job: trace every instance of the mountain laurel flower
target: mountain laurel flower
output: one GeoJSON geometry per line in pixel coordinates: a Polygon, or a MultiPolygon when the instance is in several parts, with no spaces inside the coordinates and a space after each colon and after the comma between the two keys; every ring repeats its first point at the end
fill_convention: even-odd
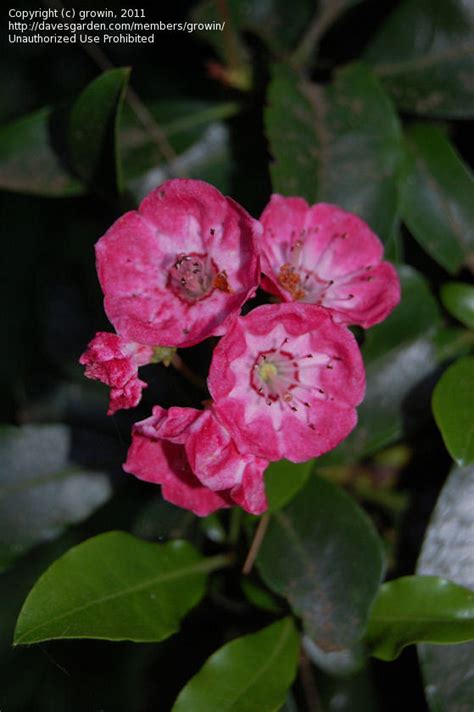
{"type": "Polygon", "coordinates": [[[104,296],[105,312],[118,333],[128,341],[166,346],[191,346],[210,336],[223,334],[246,300],[253,296],[259,283],[260,271],[257,241],[261,234],[261,225],[231,198],[225,197],[214,187],[200,180],[174,179],[164,183],[145,197],[137,211],[128,212],[115,222],[96,245],[97,269],[104,296]]]}
{"type": "Polygon", "coordinates": [[[80,363],[85,366],[85,373],[86,377],[103,382],[111,388],[108,415],[113,415],[117,410],[134,407],[140,402],[142,390],[148,385],[138,378],[138,367],[150,363],[153,359],[154,351],[152,347],[135,343],[128,342],[116,334],[104,332],[98,332],[89,344],[86,350],[80,358],[80,363]]]}
{"type": "Polygon", "coordinates": [[[238,318],[214,350],[208,381],[214,411],[233,437],[238,449],[272,461],[284,458],[294,462],[302,462],[334,448],[351,432],[357,421],[355,408],[363,398],[365,387],[365,375],[362,359],[356,340],[347,328],[334,322],[328,310],[309,304],[294,302],[256,307],[247,316],[238,318]]]}
{"type": "Polygon", "coordinates": [[[229,507],[236,504],[252,514],[260,514],[267,509],[263,477],[268,461],[250,454],[239,452],[229,432],[210,409],[201,411],[191,408],[172,407],[168,410],[155,406],[151,417],[134,425],[131,444],[124,470],[143,480],[161,485],[163,497],[171,503],[190,510],[200,516],[205,516],[219,509],[229,507]]]}
{"type": "Polygon", "coordinates": [[[333,205],[322,203],[311,206],[303,199],[298,197],[284,197],[277,194],[272,196],[260,219],[264,229],[261,245],[262,270],[265,276],[262,282],[263,288],[285,301],[299,301],[323,306],[331,311],[335,320],[342,323],[358,325],[367,328],[385,319],[400,300],[400,287],[397,273],[391,264],[383,261],[383,245],[366,223],[357,216],[333,205]]]}

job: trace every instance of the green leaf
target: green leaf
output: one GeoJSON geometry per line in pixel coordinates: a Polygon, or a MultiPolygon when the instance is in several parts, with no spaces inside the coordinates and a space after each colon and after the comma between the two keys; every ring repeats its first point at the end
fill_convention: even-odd
{"type": "Polygon", "coordinates": [[[389,99],[377,80],[367,68],[356,64],[345,68],[336,75],[335,82],[325,89],[302,80],[296,72],[284,65],[274,65],[265,118],[266,130],[274,160],[271,169],[273,191],[288,195],[300,195],[311,203],[319,201],[332,202],[358,214],[386,241],[392,238],[397,223],[398,209],[397,171],[403,155],[399,122],[389,99]]]}
{"type": "Polygon", "coordinates": [[[427,642],[440,644],[459,643],[474,640],[474,592],[445,579],[433,576],[406,576],[384,584],[381,588],[371,612],[367,634],[367,644],[372,655],[386,661],[395,659],[404,647],[412,643],[427,642]]]}
{"type": "Polygon", "coordinates": [[[441,130],[432,126],[418,124],[412,127],[407,134],[407,142],[409,158],[401,185],[401,207],[403,219],[418,242],[439,264],[451,273],[456,273],[463,264],[472,265],[474,260],[474,180],[469,170],[441,130]]]}
{"type": "Polygon", "coordinates": [[[141,541],[123,532],[109,532],[92,538],[71,549],[59,559],[40,577],[24,603],[17,624],[14,641],[16,645],[61,638],[93,638],[142,642],[156,642],[167,638],[179,629],[181,618],[200,601],[205,591],[206,573],[225,564],[225,557],[204,558],[187,542],[175,541],[160,545],[141,541]]]}
{"type": "Polygon", "coordinates": [[[310,461],[296,464],[285,460],[270,463],[265,473],[265,488],[270,511],[275,511],[285,506],[304,485],[309,477],[314,466],[314,461],[310,461]]]}
{"type": "Polygon", "coordinates": [[[145,144],[146,159],[141,161],[144,169],[149,162],[151,157],[155,155],[157,159],[144,173],[139,169],[140,161],[137,156],[130,162],[130,154],[127,158],[127,186],[138,202],[155,187],[169,178],[184,174],[189,178],[196,178],[208,181],[217,187],[223,193],[231,192],[231,181],[233,166],[230,145],[230,131],[223,121],[212,121],[207,125],[196,128],[192,131],[176,134],[176,143],[171,135],[171,142],[178,152],[176,158],[168,163],[158,158],[156,145],[152,148],[149,144],[145,144]],[[135,170],[137,175],[133,176],[135,170]]]}
{"type": "Polygon", "coordinates": [[[402,0],[378,32],[365,53],[365,59],[370,62],[402,110],[429,116],[453,118],[465,118],[474,116],[474,95],[471,78],[474,71],[474,17],[471,6],[463,0],[402,0]]]}
{"type": "MultiPolygon", "coordinates": [[[[474,466],[463,468],[457,468],[452,471],[441,493],[428,527],[417,567],[417,574],[442,576],[474,591],[474,511],[472,505],[474,498],[474,466]]],[[[417,646],[421,660],[427,698],[433,711],[446,710],[470,710],[474,696],[474,678],[472,674],[472,662],[474,655],[474,643],[452,646],[434,646],[426,644],[417,646]]]]}
{"type": "Polygon", "coordinates": [[[273,595],[253,582],[247,577],[243,577],[241,580],[241,587],[244,595],[251,604],[268,612],[275,613],[281,613],[281,607],[278,603],[273,595]]]}
{"type": "Polygon", "coordinates": [[[70,119],[69,141],[72,162],[79,176],[101,193],[113,196],[123,191],[123,180],[118,148],[118,133],[120,114],[130,74],[130,68],[119,68],[106,71],[87,86],[73,106],[70,119]]]}
{"type": "Polygon", "coordinates": [[[474,329],[474,287],[468,284],[457,282],[449,282],[441,287],[441,301],[449,313],[470,329],[474,329]]]}
{"type": "MultiPolygon", "coordinates": [[[[162,101],[147,104],[147,108],[151,116],[158,124],[164,138],[178,157],[187,152],[204,137],[211,127],[223,126],[222,122],[238,113],[239,105],[234,102],[217,103],[187,99],[162,101]]],[[[160,143],[152,138],[129,107],[124,106],[120,129],[120,139],[121,157],[126,183],[139,178],[152,169],[163,163],[165,157],[160,143]]]]}
{"type": "Polygon", "coordinates": [[[311,661],[315,666],[319,670],[335,676],[344,676],[353,675],[365,665],[367,658],[361,642],[351,649],[347,648],[342,650],[328,652],[321,649],[308,636],[304,636],[302,641],[304,650],[311,661]]]}
{"type": "Polygon", "coordinates": [[[447,369],[435,387],[432,402],[433,412],[438,426],[441,432],[446,446],[451,455],[458,465],[463,466],[474,462],[474,356],[459,359],[447,369]]]}
{"type": "Polygon", "coordinates": [[[210,657],[201,669],[182,690],[173,707],[171,712],[209,712],[210,710],[248,712],[276,712],[284,703],[287,690],[291,685],[296,673],[299,649],[298,634],[291,618],[286,618],[271,625],[256,633],[238,638],[225,645],[210,657]]]}
{"type": "Polygon", "coordinates": [[[0,570],[36,544],[57,537],[68,525],[82,521],[111,496],[111,487],[105,474],[85,470],[68,459],[71,438],[69,429],[63,425],[26,425],[20,428],[2,427],[0,436],[0,570]]]}
{"type": "Polygon", "coordinates": [[[388,445],[402,435],[404,424],[403,408],[410,393],[417,384],[435,369],[451,343],[456,342],[457,334],[444,334],[446,341],[442,348],[438,345],[439,329],[441,319],[437,304],[424,278],[412,268],[405,266],[399,272],[402,289],[402,301],[386,320],[368,331],[362,351],[366,368],[367,386],[365,398],[358,410],[358,425],[351,435],[336,449],[324,457],[324,462],[344,462],[367,456],[388,445]]]}
{"type": "Polygon", "coordinates": [[[85,189],[81,182],[74,177],[57,153],[53,145],[52,112],[48,109],[43,109],[0,128],[0,188],[9,191],[51,197],[67,197],[83,194],[85,189]]]}
{"type": "Polygon", "coordinates": [[[148,502],[141,510],[132,527],[132,533],[137,537],[150,540],[183,539],[188,539],[195,526],[197,518],[192,512],[176,506],[164,500],[160,497],[156,497],[148,502]]]}
{"type": "Polygon", "coordinates": [[[367,517],[349,495],[336,486],[316,476],[312,476],[306,485],[285,508],[273,514],[257,559],[257,564],[263,579],[272,590],[287,598],[295,613],[302,617],[306,632],[322,650],[331,651],[352,647],[361,637],[364,631],[370,606],[382,579],[383,569],[383,558],[381,542],[367,517]]]}

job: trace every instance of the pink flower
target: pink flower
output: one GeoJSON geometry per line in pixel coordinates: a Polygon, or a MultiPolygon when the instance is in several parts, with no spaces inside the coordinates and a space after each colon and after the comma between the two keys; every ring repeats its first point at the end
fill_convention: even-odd
{"type": "Polygon", "coordinates": [[[134,407],[140,402],[142,389],[148,385],[138,378],[138,367],[150,363],[153,356],[153,347],[128,342],[116,334],[103,332],[98,332],[89,344],[87,349],[80,359],[80,363],[85,366],[85,373],[86,377],[100,381],[111,387],[108,415],[114,414],[117,410],[134,407]]]}
{"type": "Polygon", "coordinates": [[[174,504],[192,511],[199,516],[205,516],[219,509],[237,504],[253,514],[261,514],[267,507],[264,489],[263,474],[268,462],[252,455],[240,453],[225,427],[219,422],[211,410],[199,411],[192,408],[173,407],[167,411],[156,405],[151,417],[134,425],[132,442],[124,467],[125,471],[135,475],[141,479],[162,485],[162,496],[174,504]]]}
{"type": "Polygon", "coordinates": [[[220,341],[214,351],[208,382],[214,402],[214,411],[230,432],[239,450],[270,460],[285,458],[294,462],[306,461],[333,448],[350,433],[357,421],[355,407],[364,397],[365,377],[362,359],[355,339],[347,328],[334,323],[328,310],[313,305],[297,303],[259,306],[243,318],[238,318],[232,328],[220,341]]]}
{"type": "Polygon", "coordinates": [[[130,211],[116,221],[96,245],[98,275],[105,297],[105,310],[116,331],[129,341],[167,346],[191,346],[210,336],[224,333],[230,322],[239,312],[242,304],[254,294],[260,279],[258,254],[255,239],[261,234],[261,225],[247,214],[243,208],[209,184],[199,180],[173,179],[151,192],[142,202],[138,211],[130,211]]]}
{"type": "Polygon", "coordinates": [[[320,305],[330,310],[335,320],[347,324],[357,324],[367,328],[385,319],[400,300],[400,287],[396,271],[390,263],[382,262],[383,247],[379,239],[360,218],[333,205],[322,203],[310,206],[302,198],[273,195],[260,218],[265,230],[262,239],[262,270],[265,276],[261,286],[286,301],[301,301],[320,305]]]}

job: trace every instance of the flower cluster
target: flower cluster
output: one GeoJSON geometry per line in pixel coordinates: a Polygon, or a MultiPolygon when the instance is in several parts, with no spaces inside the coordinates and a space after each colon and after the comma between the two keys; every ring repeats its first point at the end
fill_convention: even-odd
{"type": "Polygon", "coordinates": [[[102,381],[112,388],[108,413],[138,405],[145,383],[138,378],[138,367],[157,361],[163,350],[169,356],[175,348],[194,345],[211,336],[222,336],[214,350],[208,380],[211,399],[202,409],[154,406],[152,416],[134,425],[125,470],[141,479],[161,485],[164,498],[201,516],[235,504],[256,515],[267,509],[263,475],[269,462],[285,458],[294,462],[306,461],[336,447],[353,429],[357,421],[356,408],[365,393],[365,373],[358,345],[347,325],[372,326],[385,318],[400,300],[399,282],[394,268],[382,259],[383,248],[378,238],[360,218],[328,203],[309,206],[302,198],[273,195],[258,222],[239,205],[202,181],[174,179],[153,190],[136,210],[123,215],[96,244],[97,266],[106,312],[117,333],[97,333],[81,358],[86,376],[102,381]],[[242,305],[252,297],[259,286],[282,301],[253,308],[246,316],[240,316],[242,305]]]}

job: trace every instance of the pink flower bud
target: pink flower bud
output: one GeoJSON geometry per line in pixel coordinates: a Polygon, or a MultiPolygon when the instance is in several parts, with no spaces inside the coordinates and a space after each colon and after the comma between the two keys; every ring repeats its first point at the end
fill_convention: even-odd
{"type": "Polygon", "coordinates": [[[112,415],[118,410],[135,407],[140,402],[142,390],[148,385],[138,378],[138,367],[150,362],[153,355],[153,347],[128,342],[116,334],[104,332],[98,332],[89,344],[87,349],[80,359],[80,363],[85,366],[85,373],[86,377],[103,382],[111,388],[109,409],[107,414],[112,415]]]}

